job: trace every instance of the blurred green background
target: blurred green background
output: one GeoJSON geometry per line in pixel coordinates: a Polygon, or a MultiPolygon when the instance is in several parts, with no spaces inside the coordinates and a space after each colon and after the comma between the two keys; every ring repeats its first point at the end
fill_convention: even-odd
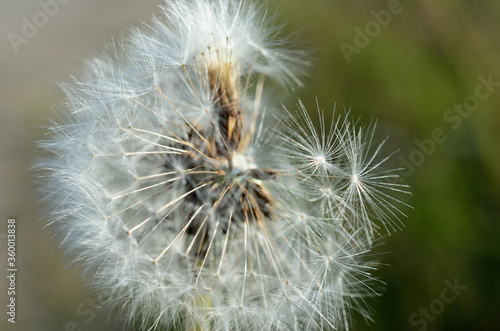
{"type": "MultiPolygon", "coordinates": [[[[415,209],[404,209],[408,216],[405,229],[384,239],[382,262],[389,265],[376,272],[387,285],[382,297],[369,301],[374,313],[374,323],[367,324],[357,315],[353,330],[500,330],[500,85],[500,14],[500,1],[366,0],[353,1],[337,0],[281,0],[276,2],[289,22],[288,32],[307,26],[299,37],[308,41],[314,55],[314,66],[305,88],[295,91],[285,104],[293,109],[299,95],[310,110],[314,110],[316,96],[328,114],[336,103],[338,110],[352,108],[352,115],[367,123],[372,119],[378,119],[380,137],[391,136],[387,150],[401,150],[393,160],[394,166],[407,165],[405,183],[411,185],[413,196],[407,200],[415,209]],[[465,286],[458,295],[448,292],[444,302],[442,296],[447,281],[465,286]],[[480,77],[493,81],[490,91],[482,87],[478,104],[474,104],[477,88],[483,83],[480,77]],[[471,102],[472,111],[457,106],[471,102]],[[428,309],[427,318],[421,308],[428,309]]],[[[44,230],[31,173],[28,169],[36,158],[35,143],[44,133],[39,127],[47,124],[47,118],[53,117],[51,105],[63,97],[55,83],[68,78],[68,68],[78,70],[91,51],[99,54],[104,42],[120,36],[121,27],[136,25],[158,12],[155,1],[121,0],[72,0],[63,5],[16,52],[8,38],[14,33],[21,36],[24,17],[31,21],[42,8],[37,0],[2,0],[0,6],[0,214],[3,224],[0,228],[0,249],[5,252],[6,220],[14,216],[18,222],[18,323],[14,326],[7,324],[4,312],[0,322],[0,330],[121,330],[113,321],[95,315],[96,310],[77,275],[65,267],[56,243],[52,242],[44,230]]],[[[0,277],[0,301],[6,304],[6,277],[0,277]]],[[[1,253],[0,266],[5,271],[6,254],[1,253]]]]}

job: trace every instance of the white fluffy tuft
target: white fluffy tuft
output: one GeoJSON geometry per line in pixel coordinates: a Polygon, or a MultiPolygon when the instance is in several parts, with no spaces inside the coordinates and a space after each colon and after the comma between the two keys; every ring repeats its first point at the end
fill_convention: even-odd
{"type": "Polygon", "coordinates": [[[393,193],[406,192],[405,186],[389,182],[395,174],[382,169],[386,159],[373,141],[373,127],[357,129],[351,121],[340,117],[327,129],[323,117],[318,131],[301,102],[297,114],[275,109],[263,102],[264,80],[269,78],[285,84],[300,85],[306,63],[304,53],[290,47],[288,38],[280,37],[281,26],[275,23],[276,16],[250,1],[226,0],[172,0],[162,6],[163,15],[145,30],[131,30],[126,40],[110,47],[104,55],[89,62],[85,75],[63,86],[67,96],[62,117],[50,127],[48,138],[39,145],[51,155],[37,164],[43,175],[44,200],[50,208],[50,225],[58,233],[63,249],[72,263],[80,267],[91,289],[109,292],[104,306],[122,314],[125,320],[144,330],[176,328],[187,330],[323,330],[348,328],[350,311],[354,309],[370,318],[362,298],[374,294],[372,286],[377,284],[371,273],[377,265],[367,259],[380,226],[393,227],[400,214],[393,193]]]}

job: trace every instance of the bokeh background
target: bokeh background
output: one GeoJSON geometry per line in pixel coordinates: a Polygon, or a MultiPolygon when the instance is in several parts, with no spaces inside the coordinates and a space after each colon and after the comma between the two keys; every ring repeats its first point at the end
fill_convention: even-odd
{"type": "MultiPolygon", "coordinates": [[[[387,283],[383,296],[368,301],[374,312],[374,323],[367,324],[357,315],[353,330],[500,330],[500,86],[494,86],[490,95],[472,112],[453,113],[447,110],[471,100],[482,77],[500,83],[500,1],[368,0],[275,0],[284,18],[289,18],[288,32],[307,26],[298,36],[312,49],[314,64],[305,88],[294,91],[285,104],[293,108],[299,95],[310,110],[314,110],[316,96],[329,117],[336,103],[337,110],[352,109],[352,115],[367,123],[376,117],[381,136],[390,135],[388,150],[401,149],[392,162],[397,166],[406,165],[405,182],[410,185],[413,196],[405,200],[415,208],[403,210],[408,214],[405,228],[384,239],[382,262],[388,265],[375,273],[387,283]],[[446,281],[466,286],[454,300],[441,306],[440,300],[446,281]],[[389,8],[394,10],[389,22],[378,28],[373,14],[389,8]],[[410,319],[421,307],[430,309],[425,328],[421,316],[410,319]],[[358,49],[347,58],[340,46],[344,42],[358,49]],[[447,138],[431,144],[429,140],[437,128],[447,138]],[[369,27],[369,40],[356,39],[357,27],[362,31],[369,27]]],[[[18,223],[17,325],[6,323],[5,311],[1,313],[0,330],[80,330],[85,331],[120,330],[113,320],[96,315],[97,308],[74,271],[66,269],[57,246],[46,233],[30,169],[37,155],[35,141],[43,136],[47,118],[53,118],[52,105],[63,97],[56,83],[66,79],[71,71],[81,69],[83,59],[100,50],[105,42],[120,37],[122,28],[148,21],[151,13],[159,13],[154,0],[65,0],[56,13],[15,51],[9,39],[12,33],[22,36],[23,18],[33,22],[33,16],[43,10],[38,0],[0,0],[0,220],[0,269],[6,270],[6,220],[14,216],[18,223]]],[[[0,277],[0,306],[7,303],[6,278],[0,277]]]]}

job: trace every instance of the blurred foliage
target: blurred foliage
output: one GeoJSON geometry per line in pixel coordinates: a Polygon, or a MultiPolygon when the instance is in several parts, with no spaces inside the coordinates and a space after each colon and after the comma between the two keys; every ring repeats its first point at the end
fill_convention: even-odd
{"type": "MultiPolygon", "coordinates": [[[[387,237],[380,251],[390,251],[381,260],[388,265],[375,274],[388,284],[382,297],[367,302],[374,308],[374,323],[367,324],[357,315],[354,330],[424,330],[418,326],[412,326],[409,321],[411,315],[440,297],[446,280],[468,286],[453,303],[445,304],[443,313],[427,324],[426,330],[500,330],[500,155],[500,87],[473,112],[467,113],[456,130],[443,118],[446,111],[475,93],[479,76],[500,81],[500,2],[495,0],[458,0],[454,1],[400,0],[401,12],[391,16],[391,21],[370,39],[370,43],[347,61],[340,47],[342,42],[354,45],[355,26],[363,30],[374,18],[371,12],[385,10],[397,0],[316,0],[308,2],[301,0],[275,0],[284,17],[290,17],[287,30],[294,31],[310,23],[299,35],[300,39],[309,40],[315,58],[312,71],[305,88],[294,91],[312,111],[316,106],[315,97],[330,117],[335,104],[339,112],[352,108],[351,115],[366,123],[374,118],[378,119],[380,137],[391,134],[387,151],[401,149],[392,162],[398,167],[403,157],[406,161],[419,148],[416,142],[429,139],[436,128],[443,129],[448,139],[434,148],[405,180],[414,195],[406,200],[414,209],[404,208],[409,217],[404,220],[406,228],[387,237]]],[[[19,255],[25,257],[19,286],[24,322],[31,321],[25,329],[62,330],[68,321],[75,320],[84,330],[112,330],[115,324],[105,325],[103,320],[94,320],[76,309],[87,301],[82,285],[72,273],[64,272],[56,245],[46,244],[46,237],[39,235],[43,224],[34,222],[38,216],[26,206],[33,189],[23,169],[33,161],[34,140],[42,134],[31,127],[43,123],[50,112],[50,104],[61,97],[54,84],[67,76],[63,69],[80,63],[74,57],[85,58],[89,49],[99,50],[111,33],[118,37],[123,24],[136,25],[147,18],[153,1],[110,1],[73,2],[16,56],[7,45],[0,53],[2,64],[2,112],[10,126],[4,131],[17,161],[8,160],[9,174],[4,183],[16,188],[2,195],[9,214],[22,219],[19,255]]],[[[20,21],[16,18],[36,11],[36,1],[29,1],[31,7],[18,10],[6,31],[19,29],[20,21]]],[[[295,108],[296,98],[284,102],[288,108],[295,108]]]]}

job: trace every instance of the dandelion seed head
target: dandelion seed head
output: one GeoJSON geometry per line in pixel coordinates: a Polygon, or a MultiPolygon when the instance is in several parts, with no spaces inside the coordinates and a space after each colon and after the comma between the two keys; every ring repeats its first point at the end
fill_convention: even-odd
{"type": "Polygon", "coordinates": [[[400,201],[392,194],[406,192],[406,186],[388,182],[396,174],[382,167],[388,158],[380,156],[382,146],[373,142],[373,127],[359,128],[345,116],[338,116],[328,127],[318,105],[320,124],[316,128],[301,100],[295,113],[275,108],[263,97],[265,80],[273,79],[284,84],[300,84],[305,60],[303,52],[295,50],[281,34],[281,26],[275,23],[276,16],[253,2],[234,0],[173,1],[162,5],[163,15],[143,29],[132,29],[125,40],[109,45],[103,55],[90,61],[84,74],[63,86],[66,95],[65,110],[49,129],[48,138],[39,144],[51,156],[39,161],[38,168],[44,173],[42,188],[49,211],[50,223],[71,263],[79,266],[91,289],[111,292],[104,305],[141,329],[150,330],[174,327],[193,330],[317,330],[348,328],[350,310],[355,309],[370,318],[362,299],[373,294],[373,277],[368,272],[377,266],[367,258],[381,226],[391,229],[402,214],[399,209],[400,201]]]}

